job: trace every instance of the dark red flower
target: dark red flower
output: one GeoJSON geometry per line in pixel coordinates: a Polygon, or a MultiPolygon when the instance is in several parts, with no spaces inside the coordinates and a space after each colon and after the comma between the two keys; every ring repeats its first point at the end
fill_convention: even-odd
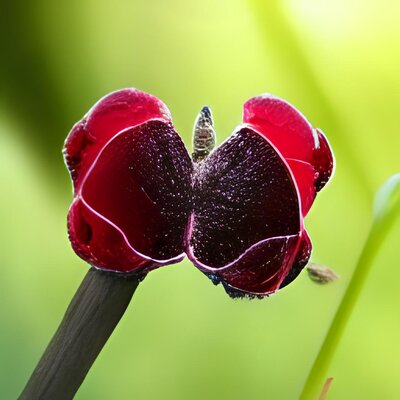
{"type": "MultiPolygon", "coordinates": [[[[69,236],[75,252],[82,258],[97,268],[143,275],[157,267],[178,262],[187,254],[190,260],[216,283],[221,282],[230,295],[267,295],[290,283],[307,263],[311,252],[311,243],[305,230],[303,220],[314,200],[316,193],[326,184],[332,172],[333,160],[329,145],[322,132],[313,128],[300,112],[283,100],[267,95],[256,97],[246,103],[244,109],[244,123],[223,143],[208,155],[207,147],[198,153],[200,157],[193,162],[172,124],[170,114],[166,106],[155,97],[134,89],[125,89],[113,93],[100,100],[79,123],[74,126],[65,143],[65,159],[74,184],[74,199],[68,215],[69,236]]],[[[212,126],[210,113],[205,107],[201,115],[212,126]]]]}

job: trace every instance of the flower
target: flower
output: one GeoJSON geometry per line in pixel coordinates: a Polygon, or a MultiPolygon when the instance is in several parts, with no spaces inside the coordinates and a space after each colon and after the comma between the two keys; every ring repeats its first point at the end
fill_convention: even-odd
{"type": "Polygon", "coordinates": [[[312,245],[302,222],[313,202],[316,194],[328,181],[333,169],[333,158],[328,142],[321,131],[313,128],[300,112],[285,101],[269,95],[255,97],[244,105],[244,121],[225,142],[210,152],[214,140],[211,113],[207,107],[203,108],[195,127],[195,146],[201,147],[192,160],[174,127],[167,107],[157,98],[135,89],[123,89],[102,98],[72,130],[67,138],[64,150],[65,160],[73,181],[74,197],[68,216],[69,237],[73,248],[80,257],[97,268],[143,276],[152,269],[181,261],[186,256],[215,283],[221,282],[231,296],[265,296],[287,285],[298,275],[310,257],[312,245]]]}

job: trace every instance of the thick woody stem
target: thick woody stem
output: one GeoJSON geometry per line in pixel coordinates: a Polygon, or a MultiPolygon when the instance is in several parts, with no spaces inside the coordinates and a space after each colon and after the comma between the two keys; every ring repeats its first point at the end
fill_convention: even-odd
{"type": "Polygon", "coordinates": [[[138,279],[132,276],[126,276],[102,271],[91,268],[88,272],[71,302],[59,327],[40,360],[19,398],[21,400],[67,400],[72,399],[82,383],[90,368],[124,313],[139,283],[138,279]]]}

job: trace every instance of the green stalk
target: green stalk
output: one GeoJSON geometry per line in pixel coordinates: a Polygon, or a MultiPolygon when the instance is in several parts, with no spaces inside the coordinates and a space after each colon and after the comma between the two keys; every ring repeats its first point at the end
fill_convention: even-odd
{"type": "Polygon", "coordinates": [[[375,217],[371,228],[353,274],[353,275],[335,315],[323,344],[309,374],[300,398],[302,400],[316,400],[321,390],[326,377],[329,366],[334,355],[363,288],[374,261],[397,216],[398,216],[400,207],[400,173],[391,178],[385,183],[376,196],[375,205],[375,217]]]}

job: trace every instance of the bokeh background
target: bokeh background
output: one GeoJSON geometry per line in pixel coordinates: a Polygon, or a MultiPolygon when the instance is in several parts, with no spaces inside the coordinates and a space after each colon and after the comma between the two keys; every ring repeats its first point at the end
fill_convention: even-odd
{"type": "MultiPolygon", "coordinates": [[[[325,287],[314,285],[304,274],[286,289],[264,301],[234,301],[227,297],[221,287],[215,287],[187,261],[152,272],[139,287],[129,308],[77,394],[76,399],[230,399],[297,399],[350,277],[370,227],[373,193],[388,177],[400,169],[399,109],[400,105],[400,2],[393,0],[301,0],[271,1],[117,0],[111,1],[85,0],[1,1],[0,124],[0,399],[15,399],[31,373],[88,268],[71,250],[66,233],[66,215],[71,198],[71,184],[61,156],[62,143],[70,128],[100,96],[119,88],[133,86],[154,94],[169,106],[176,126],[189,148],[193,122],[201,106],[208,103],[213,110],[220,142],[241,122],[241,105],[250,97],[268,91],[291,102],[328,135],[335,152],[338,166],[333,180],[321,194],[306,221],[314,246],[313,261],[329,265],[341,275],[340,281],[325,287]]],[[[399,251],[400,225],[398,221],[375,261],[366,286],[328,373],[335,378],[328,399],[400,399],[400,278],[399,251]]]]}

